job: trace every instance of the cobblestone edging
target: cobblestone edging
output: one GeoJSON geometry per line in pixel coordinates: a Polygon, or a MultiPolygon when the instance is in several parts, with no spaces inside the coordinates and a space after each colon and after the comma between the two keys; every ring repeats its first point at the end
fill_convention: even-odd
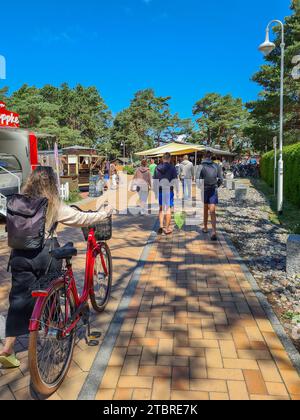
{"type": "Polygon", "coordinates": [[[78,400],[95,400],[98,390],[103,378],[110,359],[124,320],[127,311],[131,300],[134,295],[142,273],[144,266],[147,261],[149,254],[156,239],[157,235],[156,231],[158,227],[158,223],[156,222],[152,232],[144,249],[132,276],[112,322],[92,366],[92,367],[84,385],[79,395],[78,400]]]}
{"type": "Polygon", "coordinates": [[[239,254],[228,235],[224,230],[222,233],[224,237],[226,243],[231,250],[235,256],[239,261],[241,267],[247,279],[251,285],[257,297],[274,329],[282,343],[291,360],[299,375],[300,375],[300,355],[298,351],[289,337],[275,313],[271,305],[264,294],[261,290],[252,274],[251,273],[243,259],[239,254]]]}

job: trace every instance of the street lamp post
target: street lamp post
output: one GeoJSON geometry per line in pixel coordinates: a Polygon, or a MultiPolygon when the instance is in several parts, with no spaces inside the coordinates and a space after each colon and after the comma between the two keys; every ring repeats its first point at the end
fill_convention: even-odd
{"type": "Polygon", "coordinates": [[[121,144],[121,147],[123,147],[123,153],[124,163],[125,165],[126,153],[126,144],[124,140],[121,144]]]}
{"type": "Polygon", "coordinates": [[[284,167],[283,156],[284,116],[284,75],[285,53],[285,33],[284,24],[279,20],[272,20],[268,25],[266,31],[266,39],[264,43],[260,45],[259,49],[266,56],[270,54],[276,47],[274,43],[270,41],[270,31],[271,25],[275,24],[279,24],[281,27],[282,36],[280,48],[281,48],[281,69],[280,92],[280,127],[279,150],[278,177],[278,213],[282,215],[283,209],[283,205],[284,197],[283,199],[284,185],[284,167]]]}
{"type": "Polygon", "coordinates": [[[277,190],[277,171],[277,141],[278,141],[277,137],[274,137],[273,141],[274,149],[274,196],[276,196],[277,190]]]}

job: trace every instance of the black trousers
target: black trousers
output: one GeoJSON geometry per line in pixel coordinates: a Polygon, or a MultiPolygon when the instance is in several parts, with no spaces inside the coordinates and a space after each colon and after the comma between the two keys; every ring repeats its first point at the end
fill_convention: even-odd
{"type": "MultiPolygon", "coordinates": [[[[49,252],[51,247],[54,249],[59,247],[58,239],[51,239],[46,242],[45,246],[42,250],[34,251],[13,251],[11,257],[10,265],[12,274],[12,286],[9,298],[10,303],[6,325],[6,337],[17,337],[27,335],[29,330],[29,323],[34,309],[35,301],[30,294],[33,286],[46,272],[51,260],[49,252]]],[[[49,273],[54,273],[62,269],[62,262],[53,260],[51,264],[49,273]]]]}

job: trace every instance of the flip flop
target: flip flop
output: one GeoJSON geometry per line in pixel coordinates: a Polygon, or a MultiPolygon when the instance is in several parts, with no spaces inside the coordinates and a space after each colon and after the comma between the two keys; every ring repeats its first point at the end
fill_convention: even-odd
{"type": "Polygon", "coordinates": [[[171,229],[167,231],[168,230],[164,229],[165,236],[166,234],[168,236],[173,234],[173,230],[171,229]]]}
{"type": "Polygon", "coordinates": [[[21,364],[14,354],[13,355],[1,356],[0,357],[0,365],[1,365],[6,369],[14,369],[19,368],[21,364]]]}

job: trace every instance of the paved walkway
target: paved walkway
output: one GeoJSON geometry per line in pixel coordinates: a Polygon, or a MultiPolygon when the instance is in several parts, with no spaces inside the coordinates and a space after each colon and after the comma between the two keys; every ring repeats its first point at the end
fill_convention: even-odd
{"type": "Polygon", "coordinates": [[[213,244],[201,232],[191,231],[176,233],[170,238],[163,238],[155,243],[145,266],[135,295],[131,302],[130,307],[97,394],[96,399],[135,400],[199,400],[300,399],[300,379],[254,292],[234,255],[223,238],[219,243],[213,244]]]}
{"type": "MultiPolygon", "coordinates": [[[[115,220],[114,237],[111,243],[114,261],[114,287],[112,299],[106,313],[94,319],[94,328],[103,331],[104,342],[100,348],[87,348],[83,340],[79,341],[75,351],[72,367],[62,387],[51,399],[73,400],[78,398],[83,390],[89,392],[88,386],[93,385],[92,396],[98,400],[106,399],[113,400],[165,400],[276,399],[300,399],[300,378],[265,313],[237,258],[223,238],[216,245],[195,228],[176,233],[171,237],[155,238],[139,276],[135,271],[155,221],[153,217],[141,217],[123,216],[115,220]],[[121,321],[119,334],[106,351],[107,359],[99,357],[109,338],[104,336],[117,318],[121,321]],[[124,311],[123,300],[131,284],[134,271],[137,288],[129,302],[129,308],[124,311]],[[98,371],[92,370],[92,366],[97,366],[98,371]]],[[[22,338],[17,345],[22,364],[20,370],[10,371],[0,370],[0,399],[26,399],[37,398],[30,392],[26,346],[28,341],[22,338]]],[[[62,242],[73,240],[81,252],[75,260],[75,272],[83,275],[85,246],[80,231],[66,228],[61,234],[62,242]]],[[[0,249],[0,313],[6,310],[7,295],[9,290],[9,277],[6,272],[7,250],[2,243],[0,249]]]]}

